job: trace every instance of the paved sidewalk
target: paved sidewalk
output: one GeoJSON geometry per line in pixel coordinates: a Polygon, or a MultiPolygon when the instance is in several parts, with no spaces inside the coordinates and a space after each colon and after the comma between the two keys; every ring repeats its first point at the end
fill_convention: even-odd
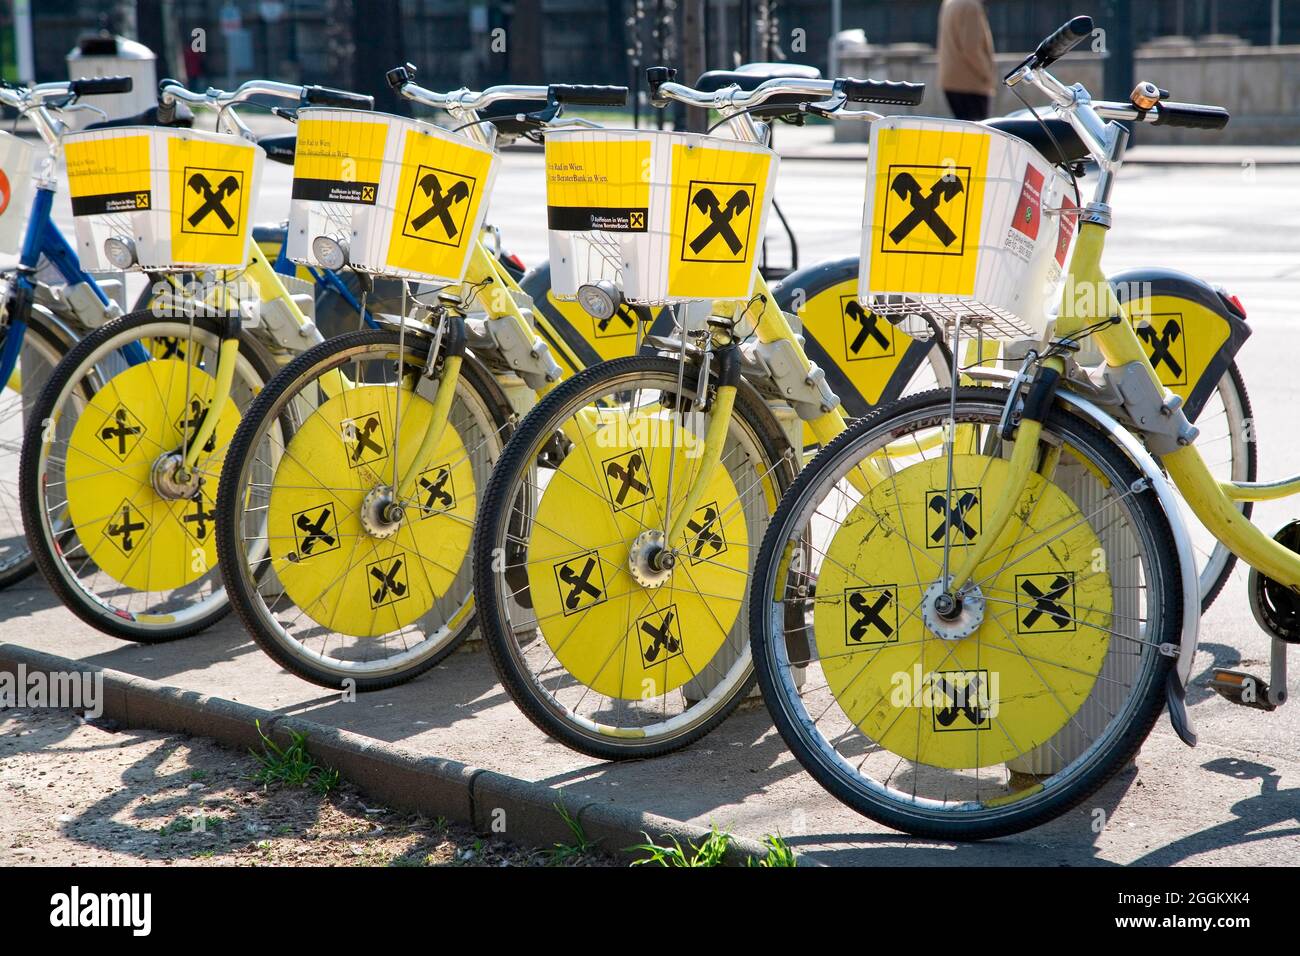
{"type": "MultiPolygon", "coordinates": [[[[0,624],[0,639],[357,733],[419,753],[451,759],[557,788],[568,800],[602,802],[705,826],[716,824],[751,840],[779,832],[815,863],[883,865],[964,865],[1279,864],[1300,862],[1300,760],[1294,749],[1300,711],[1264,715],[1235,709],[1198,686],[1191,698],[1204,743],[1194,751],[1181,745],[1162,718],[1133,770],[1114,780],[1085,805],[1039,830],[974,846],[918,841],[877,826],[835,803],[789,756],[760,704],[747,705],[714,734],[687,750],[658,760],[612,765],[589,760],[546,738],[521,715],[498,686],[487,654],[473,645],[411,684],[348,702],[285,673],[264,656],[232,618],[194,638],[155,647],[124,644],[91,631],[58,605],[37,578],[4,592],[6,620],[0,624]],[[1254,734],[1254,753],[1231,747],[1238,725],[1254,734]],[[1098,818],[1106,822],[1100,834],[1092,829],[1098,818]],[[1258,721],[1271,722],[1261,738],[1258,721]]],[[[1216,636],[1207,649],[1204,662],[1230,654],[1216,636]]],[[[1213,611],[1209,619],[1218,631],[1242,626],[1213,611]]]]}

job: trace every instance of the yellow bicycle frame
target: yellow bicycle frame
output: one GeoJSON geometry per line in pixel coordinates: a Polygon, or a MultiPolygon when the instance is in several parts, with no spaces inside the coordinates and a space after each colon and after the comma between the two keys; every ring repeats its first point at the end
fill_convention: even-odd
{"type": "MultiPolygon", "coordinates": [[[[1241,514],[1234,502],[1278,499],[1300,493],[1300,476],[1273,483],[1221,482],[1214,477],[1193,442],[1161,457],[1161,461],[1173,482],[1202,524],[1238,557],[1273,580],[1292,587],[1300,586],[1300,556],[1273,540],[1241,514]]],[[[1118,368],[1138,363],[1150,376],[1156,390],[1162,388],[1133,327],[1100,268],[1107,229],[1099,223],[1083,221],[1080,228],[1056,325],[1057,337],[1073,338],[1107,317],[1119,317],[1120,321],[1108,323],[1093,335],[1108,366],[1118,368]],[[1085,289],[1092,291],[1094,308],[1079,309],[1072,290],[1085,289]]],[[[968,549],[951,585],[956,590],[965,585],[1007,523],[1031,471],[1037,466],[1037,445],[1042,424],[1025,419],[1014,437],[1007,491],[976,545],[968,549]]],[[[1061,358],[1049,358],[1042,364],[1063,374],[1065,367],[1061,358]]]]}

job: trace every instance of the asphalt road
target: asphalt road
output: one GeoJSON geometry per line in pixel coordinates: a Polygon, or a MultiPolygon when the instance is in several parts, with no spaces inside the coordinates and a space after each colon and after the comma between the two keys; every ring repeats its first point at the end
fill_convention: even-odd
{"type": "MultiPolygon", "coordinates": [[[[699,745],[655,762],[617,765],[595,763],[544,738],[514,707],[496,683],[486,654],[467,650],[410,685],[347,703],[282,673],[231,620],[187,641],[152,648],[126,645],[91,631],[58,606],[38,579],[0,594],[0,641],[20,643],[208,693],[311,718],[429,752],[678,818],[723,826],[752,837],[778,832],[823,863],[930,865],[1293,864],[1300,861],[1300,712],[1294,704],[1270,715],[1232,706],[1204,687],[1210,665],[1237,665],[1265,674],[1268,646],[1246,607],[1244,572],[1238,570],[1203,622],[1190,708],[1202,741],[1195,750],[1182,746],[1162,718],[1135,767],[1110,783],[1086,805],[1042,828],[1007,839],[971,846],[921,842],[881,828],[835,803],[789,757],[761,707],[747,707],[699,745]],[[1095,833],[1098,807],[1106,824],[1095,833]]],[[[1239,356],[1254,408],[1261,478],[1300,472],[1296,411],[1300,380],[1295,371],[1300,339],[1295,303],[1300,292],[1300,195],[1294,166],[1251,166],[1247,150],[1242,165],[1203,167],[1134,166],[1124,172],[1114,197],[1116,215],[1105,261],[1108,272],[1140,265],[1171,266],[1222,284],[1243,300],[1254,333],[1239,356]]],[[[802,263],[857,253],[863,172],[859,162],[789,161],[782,170],[777,196],[799,236],[802,263]]],[[[506,157],[489,218],[502,227],[508,246],[532,264],[546,256],[540,154],[506,157]]],[[[287,215],[288,170],[269,167],[258,212],[264,220],[287,215]]],[[[1257,522],[1270,532],[1295,514],[1286,502],[1258,506],[1257,522]]]]}

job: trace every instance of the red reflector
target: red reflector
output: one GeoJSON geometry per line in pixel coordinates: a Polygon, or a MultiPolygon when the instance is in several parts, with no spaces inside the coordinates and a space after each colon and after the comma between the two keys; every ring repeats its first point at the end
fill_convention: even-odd
{"type": "Polygon", "coordinates": [[[507,256],[508,260],[518,269],[522,271],[527,271],[524,263],[515,253],[508,253],[507,256]]]}
{"type": "Polygon", "coordinates": [[[1247,313],[1238,296],[1234,294],[1228,296],[1229,299],[1237,309],[1243,318],[1247,318],[1247,313]]]}

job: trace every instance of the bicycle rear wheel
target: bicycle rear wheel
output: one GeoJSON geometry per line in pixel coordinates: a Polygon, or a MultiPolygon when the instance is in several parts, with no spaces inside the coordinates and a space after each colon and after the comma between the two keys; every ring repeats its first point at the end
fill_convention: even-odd
{"type": "Polygon", "coordinates": [[[1163,706],[1171,660],[1159,647],[1177,643],[1183,612],[1178,563],[1167,518],[1134,466],[1098,427],[1056,408],[1044,423],[1037,465],[1009,523],[976,570],[973,590],[946,617],[936,602],[945,540],[957,565],[1005,490],[1009,467],[997,426],[1008,393],[1002,389],[958,388],[949,498],[946,444],[932,439],[950,425],[948,391],[909,396],[868,416],[831,444],[799,475],[763,540],[750,593],[750,625],[758,677],[775,724],[800,763],[839,800],[886,826],[931,838],[981,839],[1016,832],[1056,817],[1092,793],[1138,750],[1163,706]]]}
{"type": "Polygon", "coordinates": [[[772,414],[747,384],[740,384],[721,457],[687,526],[687,542],[669,569],[656,569],[648,557],[696,475],[711,412],[698,409],[698,368],[666,357],[638,356],[599,364],[560,385],[519,424],[485,490],[473,547],[476,600],[483,633],[502,683],[527,716],[548,734],[580,752],[606,759],[655,756],[687,745],[715,728],[753,686],[753,675],[745,629],[745,591],[755,549],[772,509],[794,474],[794,454],[772,414]]]}

